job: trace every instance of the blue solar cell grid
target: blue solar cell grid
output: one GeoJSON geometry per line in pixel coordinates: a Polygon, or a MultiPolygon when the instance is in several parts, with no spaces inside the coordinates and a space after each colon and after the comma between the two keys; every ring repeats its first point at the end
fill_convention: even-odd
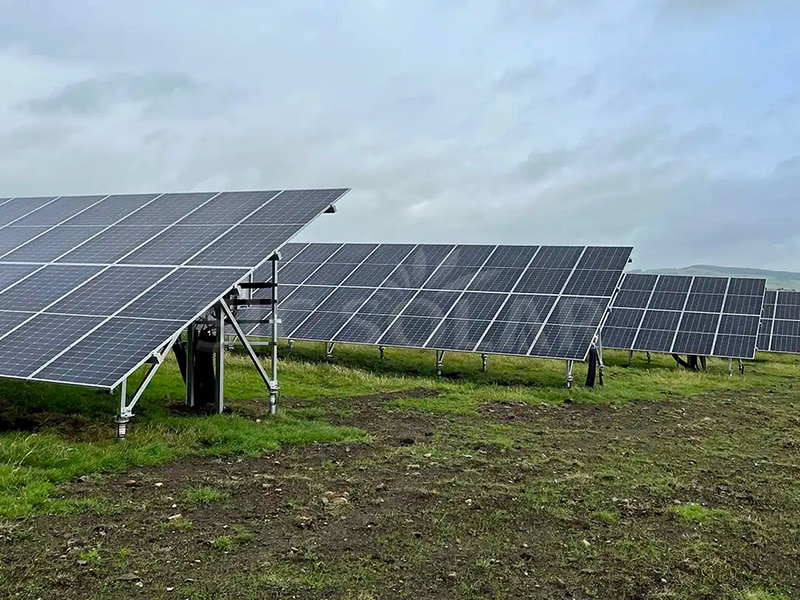
{"type": "MultiPolygon", "coordinates": [[[[334,204],[347,189],[252,192],[194,192],[186,193],[0,198],[0,339],[1,375],[100,387],[112,387],[197,316],[263,264],[293,236],[311,220],[334,204]]],[[[359,247],[341,255],[344,262],[359,261],[368,253],[359,247]]],[[[288,259],[301,252],[305,244],[286,249],[288,259]]]]}

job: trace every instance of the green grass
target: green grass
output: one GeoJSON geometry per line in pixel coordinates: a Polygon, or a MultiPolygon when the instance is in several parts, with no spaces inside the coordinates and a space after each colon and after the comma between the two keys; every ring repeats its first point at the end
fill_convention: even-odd
{"type": "MultiPolygon", "coordinates": [[[[434,353],[388,348],[386,360],[378,360],[376,348],[353,346],[336,347],[332,364],[325,361],[322,344],[296,344],[292,350],[283,346],[280,368],[281,394],[304,399],[304,406],[296,411],[282,410],[277,416],[256,418],[245,409],[237,414],[191,417],[170,415],[166,400],[182,398],[183,388],[175,361],[166,361],[136,408],[128,441],[120,445],[113,438],[114,397],[99,392],[61,386],[0,380],[0,421],[10,424],[0,436],[0,518],[13,518],[43,512],[54,513],[87,510],[101,512],[113,510],[92,499],[82,504],[65,504],[56,499],[60,485],[78,477],[164,463],[189,456],[258,455],[277,449],[280,445],[366,440],[366,433],[352,428],[333,427],[321,420],[326,399],[382,393],[397,393],[396,406],[442,413],[474,415],[478,406],[488,401],[515,402],[537,405],[569,403],[615,405],[659,396],[690,396],[714,390],[744,388],[752,383],[753,377],[727,377],[725,361],[710,361],[708,373],[690,373],[676,368],[671,358],[657,355],[649,366],[638,355],[633,369],[624,367],[626,356],[622,353],[607,353],[606,386],[588,390],[580,384],[586,373],[582,364],[575,365],[575,387],[568,391],[563,384],[563,362],[490,356],[488,373],[480,372],[480,356],[454,353],[445,355],[444,379],[436,379],[434,353]],[[13,426],[33,416],[39,424],[32,433],[13,426]],[[436,395],[417,398],[411,391],[421,388],[432,390],[436,395]]],[[[245,357],[229,354],[226,364],[225,394],[234,408],[237,400],[265,400],[265,388],[245,357]]],[[[792,380],[799,364],[796,358],[771,356],[769,361],[760,360],[748,365],[751,374],[757,374],[761,387],[779,387],[792,380]]],[[[514,442],[506,434],[496,433],[489,442],[503,446],[514,442]]]]}
{"type": "Polygon", "coordinates": [[[731,515],[729,511],[722,509],[707,508],[697,504],[691,503],[672,506],[667,510],[671,513],[689,522],[702,523],[713,520],[729,519],[731,515]]]}
{"type": "Polygon", "coordinates": [[[187,488],[182,491],[179,496],[179,500],[192,508],[202,506],[208,505],[212,503],[221,501],[229,497],[226,493],[215,488],[207,486],[203,486],[195,488],[187,488]]]}
{"type": "MultiPolygon", "coordinates": [[[[797,473],[800,422],[795,405],[800,358],[787,356],[758,357],[743,375],[728,376],[725,361],[710,360],[708,373],[682,372],[669,357],[654,355],[651,365],[640,354],[628,369],[626,353],[607,352],[606,386],[584,389],[585,367],[576,364],[574,389],[564,389],[563,362],[490,356],[488,373],[481,372],[478,355],[446,354],[443,379],[436,378],[434,352],[390,349],[382,362],[376,348],[337,346],[329,363],[320,344],[296,344],[292,350],[282,347],[280,413],[266,415],[264,386],[243,356],[231,355],[226,363],[226,396],[233,413],[216,416],[180,416],[170,410],[184,393],[175,363],[167,361],[137,408],[127,443],[113,440],[113,397],[84,390],[16,382],[0,382],[0,538],[36,555],[27,532],[33,514],[52,513],[42,522],[93,523],[72,513],[118,514],[108,520],[126,522],[112,535],[85,545],[83,559],[98,573],[120,562],[145,577],[177,568],[152,557],[164,546],[186,552],[195,572],[172,577],[180,597],[225,599],[239,597],[378,598],[389,592],[412,598],[426,585],[441,597],[552,597],[618,597],[747,600],[788,600],[800,581],[796,572],[799,493],[797,473]],[[259,463],[258,478],[250,479],[249,462],[229,458],[202,462],[241,468],[235,480],[205,472],[171,498],[149,486],[137,488],[154,510],[146,522],[140,510],[102,498],[104,474],[191,457],[258,457],[289,444],[367,442],[349,455],[342,447],[312,449],[259,463]],[[63,485],[81,477],[99,497],[64,495],[63,485]],[[324,501],[347,489],[347,503],[324,501]],[[330,424],[345,421],[375,432],[330,424]],[[378,398],[356,403],[349,399],[372,394],[378,398]],[[314,526],[297,526],[300,515],[314,526]]],[[[130,591],[107,573],[108,598],[130,591]]],[[[45,572],[60,548],[37,560],[45,572]]],[[[0,563],[0,579],[10,581],[14,568],[0,563]]],[[[55,581],[58,565],[38,581],[55,581]]]]}

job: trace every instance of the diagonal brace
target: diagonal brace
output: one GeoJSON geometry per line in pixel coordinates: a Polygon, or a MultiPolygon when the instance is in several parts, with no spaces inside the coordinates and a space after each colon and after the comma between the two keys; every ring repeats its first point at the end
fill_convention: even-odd
{"type": "Polygon", "coordinates": [[[275,383],[270,379],[263,367],[258,357],[225,300],[221,300],[220,304],[222,308],[237,336],[243,345],[255,367],[270,391],[276,387],[275,383]]]}
{"type": "Polygon", "coordinates": [[[159,368],[182,332],[179,331],[169,339],[160,351],[155,351],[150,358],[151,363],[147,373],[141,382],[131,400],[127,402],[127,379],[122,381],[120,392],[120,400],[116,422],[118,429],[118,439],[123,440],[125,439],[128,422],[133,415],[133,409],[138,402],[159,368]]]}

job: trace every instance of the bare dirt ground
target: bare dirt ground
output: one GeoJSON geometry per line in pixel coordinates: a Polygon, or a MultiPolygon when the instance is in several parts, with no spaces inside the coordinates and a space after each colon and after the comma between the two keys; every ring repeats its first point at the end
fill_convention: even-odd
{"type": "MultiPolygon", "coordinates": [[[[162,466],[75,481],[65,489],[65,497],[98,498],[101,513],[38,517],[0,524],[0,563],[6,576],[0,583],[2,598],[215,598],[788,598],[800,593],[800,422],[786,396],[738,391],[615,406],[532,406],[521,403],[484,403],[476,416],[429,413],[397,407],[392,395],[330,401],[328,419],[341,425],[357,425],[373,435],[370,443],[291,446],[259,458],[189,459],[162,466]]],[[[302,401],[287,399],[283,406],[302,406],[302,401]]]]}

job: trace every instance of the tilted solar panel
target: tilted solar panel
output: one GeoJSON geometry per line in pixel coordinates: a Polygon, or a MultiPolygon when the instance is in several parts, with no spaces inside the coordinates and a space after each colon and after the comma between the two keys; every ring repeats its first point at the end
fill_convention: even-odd
{"type": "Polygon", "coordinates": [[[765,300],[761,320],[761,328],[758,340],[758,350],[767,352],[800,354],[800,292],[785,290],[768,290],[765,295],[765,300]]]}
{"type": "Polygon", "coordinates": [[[620,290],[612,303],[612,311],[602,331],[604,347],[628,350],[734,358],[754,358],[766,280],[754,278],[698,277],[675,275],[627,274],[623,279],[620,290]]]}
{"type": "Polygon", "coordinates": [[[330,208],[347,189],[184,193],[14,198],[0,201],[0,376],[108,388],[113,388],[192,321],[207,310],[318,215],[330,208]]]}
{"type": "MultiPolygon", "coordinates": [[[[291,258],[279,270],[279,336],[291,339],[350,343],[585,360],[633,249],[612,247],[360,244],[288,244],[285,255],[291,258]]],[[[253,322],[270,319],[270,312],[253,307],[241,310],[240,319],[253,322]]],[[[271,328],[265,324],[254,324],[245,329],[250,336],[271,336],[271,328]]],[[[271,278],[267,270],[256,270],[254,277],[259,281],[271,278]]]]}

